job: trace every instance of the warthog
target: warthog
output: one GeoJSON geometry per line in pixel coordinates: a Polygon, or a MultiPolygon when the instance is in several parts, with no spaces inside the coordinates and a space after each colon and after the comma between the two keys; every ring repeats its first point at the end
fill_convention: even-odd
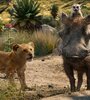
{"type": "Polygon", "coordinates": [[[83,80],[83,74],[86,73],[87,79],[87,89],[90,90],[90,63],[89,48],[87,48],[89,43],[90,33],[90,23],[89,25],[90,20],[90,16],[88,14],[88,16],[84,18],[78,17],[76,19],[72,19],[65,14],[62,14],[62,17],[61,17],[64,28],[63,30],[59,32],[60,37],[61,35],[62,41],[61,49],[64,62],[64,68],[65,72],[68,77],[69,78],[71,91],[74,92],[77,90],[79,91],[81,87],[83,80]],[[76,70],[78,75],[78,79],[77,88],[75,88],[75,83],[74,72],[72,71],[76,70]]]}

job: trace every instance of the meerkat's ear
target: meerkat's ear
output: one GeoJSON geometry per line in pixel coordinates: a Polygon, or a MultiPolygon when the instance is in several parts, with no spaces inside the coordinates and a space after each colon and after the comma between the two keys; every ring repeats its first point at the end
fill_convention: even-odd
{"type": "Polygon", "coordinates": [[[32,46],[34,49],[34,43],[32,42],[27,43],[32,46]]]}
{"type": "Polygon", "coordinates": [[[79,3],[80,8],[83,4],[79,3]]]}
{"type": "Polygon", "coordinates": [[[13,51],[17,51],[17,50],[19,47],[19,45],[17,44],[13,44],[12,49],[13,47],[13,51]]]}
{"type": "Polygon", "coordinates": [[[61,16],[61,20],[63,24],[66,24],[68,20],[68,15],[64,13],[62,13],[61,16]]]}

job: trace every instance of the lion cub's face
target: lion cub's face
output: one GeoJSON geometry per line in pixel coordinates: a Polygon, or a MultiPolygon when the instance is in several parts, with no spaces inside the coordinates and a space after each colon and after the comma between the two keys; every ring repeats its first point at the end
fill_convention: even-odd
{"type": "Polygon", "coordinates": [[[24,59],[29,61],[32,60],[33,56],[34,58],[34,44],[35,43],[31,42],[27,44],[19,44],[21,45],[17,44],[16,44],[13,46],[13,50],[16,54],[21,56],[21,59],[23,56],[24,59]]]}

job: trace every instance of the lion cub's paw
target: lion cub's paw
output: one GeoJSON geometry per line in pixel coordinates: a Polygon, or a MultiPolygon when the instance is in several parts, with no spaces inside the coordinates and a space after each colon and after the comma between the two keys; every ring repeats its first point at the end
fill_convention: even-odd
{"type": "Polygon", "coordinates": [[[26,86],[26,87],[21,88],[23,92],[24,91],[35,91],[36,89],[35,88],[31,88],[26,86]]]}

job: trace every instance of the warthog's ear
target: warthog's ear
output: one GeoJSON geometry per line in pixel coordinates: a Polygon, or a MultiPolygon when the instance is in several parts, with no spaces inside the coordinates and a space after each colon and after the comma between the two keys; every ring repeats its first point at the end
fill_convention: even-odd
{"type": "Polygon", "coordinates": [[[85,17],[84,20],[85,27],[86,33],[88,36],[90,40],[90,15],[89,15],[85,17]]]}
{"type": "Polygon", "coordinates": [[[87,24],[90,24],[90,15],[89,15],[84,18],[84,19],[87,24]]]}
{"type": "Polygon", "coordinates": [[[17,50],[19,47],[19,45],[17,44],[13,44],[12,49],[13,47],[13,51],[17,51],[17,50]]]}
{"type": "Polygon", "coordinates": [[[68,21],[68,15],[64,13],[62,13],[61,16],[61,20],[63,24],[66,24],[68,21]]]}
{"type": "Polygon", "coordinates": [[[27,43],[32,46],[34,49],[34,43],[32,42],[27,43]]]}

